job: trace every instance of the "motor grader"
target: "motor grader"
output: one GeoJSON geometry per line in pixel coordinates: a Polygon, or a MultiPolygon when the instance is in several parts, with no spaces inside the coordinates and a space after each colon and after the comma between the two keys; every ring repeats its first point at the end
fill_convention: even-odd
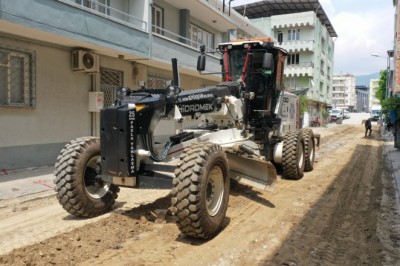
{"type": "MultiPolygon", "coordinates": [[[[271,189],[277,180],[277,165],[285,178],[298,179],[303,178],[303,172],[313,170],[316,139],[311,129],[300,129],[299,97],[283,90],[283,77],[285,50],[275,47],[271,39],[253,40],[241,40],[220,44],[214,52],[221,54],[221,68],[222,82],[215,86],[185,91],[179,88],[176,60],[173,60],[173,83],[164,89],[154,89],[142,87],[138,89],[121,88],[114,105],[101,110],[100,137],[83,137],[72,140],[62,149],[55,165],[55,188],[59,202],[66,211],[73,215],[81,217],[94,217],[111,210],[119,191],[119,187],[142,188],[171,188],[171,206],[169,210],[176,216],[177,225],[182,233],[190,237],[203,238],[213,237],[221,230],[228,206],[231,179],[257,188],[271,189]],[[161,122],[173,128],[171,134],[164,137],[165,143],[161,143],[155,134],[156,128],[161,122]]],[[[203,74],[216,74],[205,72],[206,53],[203,46],[197,64],[197,69],[203,74]]]]}

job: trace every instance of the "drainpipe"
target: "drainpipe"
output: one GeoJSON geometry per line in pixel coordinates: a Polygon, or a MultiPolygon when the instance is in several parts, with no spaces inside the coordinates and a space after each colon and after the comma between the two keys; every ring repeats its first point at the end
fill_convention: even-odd
{"type": "Polygon", "coordinates": [[[231,2],[235,0],[229,0],[229,13],[228,13],[230,17],[231,6],[231,2]]]}
{"type": "Polygon", "coordinates": [[[153,37],[152,32],[152,23],[151,25],[152,17],[152,11],[151,13],[152,8],[153,0],[149,0],[149,6],[148,15],[147,28],[149,36],[148,45],[149,49],[148,54],[148,60],[152,59],[151,58],[152,50],[152,41],[153,37]]]}
{"type": "MultiPolygon", "coordinates": [[[[91,119],[90,124],[91,122],[90,136],[94,136],[95,132],[95,128],[94,128],[96,124],[95,122],[96,116],[96,112],[91,112],[91,119]]],[[[92,74],[91,77],[91,86],[90,91],[92,92],[96,91],[96,80],[97,74],[92,74]]]]}

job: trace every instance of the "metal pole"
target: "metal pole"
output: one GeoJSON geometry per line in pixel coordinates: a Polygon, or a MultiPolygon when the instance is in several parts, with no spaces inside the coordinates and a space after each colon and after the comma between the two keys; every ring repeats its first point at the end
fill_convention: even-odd
{"type": "Polygon", "coordinates": [[[386,80],[386,85],[385,83],[386,89],[386,97],[384,98],[388,99],[390,96],[389,88],[389,84],[388,79],[389,79],[390,63],[390,58],[388,55],[387,60],[387,65],[386,80]]]}

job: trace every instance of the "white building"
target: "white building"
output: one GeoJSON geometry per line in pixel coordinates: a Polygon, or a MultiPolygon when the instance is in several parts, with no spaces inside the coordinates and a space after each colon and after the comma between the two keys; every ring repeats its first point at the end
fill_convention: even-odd
{"type": "Polygon", "coordinates": [[[357,110],[357,112],[368,112],[369,110],[369,87],[361,85],[360,86],[356,86],[356,103],[355,110],[357,110]]]}
{"type": "Polygon", "coordinates": [[[369,85],[370,90],[369,99],[369,107],[370,109],[374,106],[380,105],[380,102],[375,95],[377,90],[378,90],[379,84],[379,79],[371,79],[370,82],[370,87],[369,85]]]}
{"type": "Polygon", "coordinates": [[[294,1],[277,0],[271,1],[265,0],[236,7],[235,10],[244,15],[257,25],[268,35],[273,37],[278,43],[282,47],[288,51],[284,73],[285,81],[285,87],[292,91],[306,89],[308,98],[318,102],[331,104],[334,46],[334,39],[337,35],[325,12],[322,8],[318,0],[309,0],[301,1],[301,4],[294,1]]]}
{"type": "MultiPolygon", "coordinates": [[[[177,58],[180,74],[180,86],[185,90],[212,85],[221,80],[220,75],[200,75],[196,69],[196,63],[200,44],[204,44],[210,49],[216,48],[219,42],[229,41],[232,36],[242,36],[255,37],[264,35],[262,31],[220,1],[194,0],[189,1],[175,0],[30,0],[0,2],[0,121],[1,126],[0,141],[0,169],[12,169],[53,164],[59,152],[65,143],[76,137],[98,135],[99,131],[99,110],[103,101],[105,106],[113,104],[117,87],[125,86],[138,89],[138,81],[145,81],[149,88],[165,88],[165,82],[172,79],[171,58],[177,58]]],[[[221,72],[219,56],[209,55],[207,59],[207,71],[214,72],[221,72]]]]}
{"type": "Polygon", "coordinates": [[[340,74],[338,75],[334,75],[333,78],[332,104],[334,108],[346,109],[350,111],[354,109],[356,105],[356,80],[353,74],[340,74]]]}

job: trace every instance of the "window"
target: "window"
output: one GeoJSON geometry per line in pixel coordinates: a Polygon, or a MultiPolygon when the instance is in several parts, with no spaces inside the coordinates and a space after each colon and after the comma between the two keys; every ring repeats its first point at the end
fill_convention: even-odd
{"type": "Polygon", "coordinates": [[[299,54],[288,54],[287,59],[287,65],[295,64],[299,64],[299,54]]]}
{"type": "Polygon", "coordinates": [[[278,43],[281,44],[282,44],[283,40],[283,33],[279,31],[278,34],[278,43]]]}
{"type": "Polygon", "coordinates": [[[287,85],[289,89],[296,89],[298,86],[298,82],[297,77],[290,77],[285,81],[287,81],[287,85]]]}
{"type": "Polygon", "coordinates": [[[206,45],[206,50],[213,50],[214,48],[214,34],[208,32],[190,23],[189,28],[189,34],[191,42],[190,43],[192,47],[198,48],[202,44],[206,45]]]}
{"type": "Polygon", "coordinates": [[[117,89],[123,86],[123,72],[121,71],[110,69],[101,68],[100,71],[100,88],[101,90],[104,94],[104,105],[105,107],[110,106],[115,102],[117,89]]]}
{"type": "Polygon", "coordinates": [[[157,6],[152,5],[152,32],[159,34],[164,34],[162,29],[164,28],[164,22],[163,13],[163,9],[157,6]]]}
{"type": "Polygon", "coordinates": [[[110,15],[110,0],[99,0],[95,1],[89,0],[75,0],[75,4],[76,3],[80,5],[97,11],[104,14],[109,15],[110,15]]]}
{"type": "Polygon", "coordinates": [[[163,89],[165,88],[168,81],[170,81],[172,80],[165,77],[155,76],[149,76],[148,74],[147,83],[147,88],[152,89],[163,89]]]}
{"type": "Polygon", "coordinates": [[[5,48],[0,47],[0,106],[35,107],[35,89],[34,72],[34,53],[5,48]]]}
{"type": "Polygon", "coordinates": [[[321,60],[320,65],[320,69],[321,75],[324,75],[325,71],[324,73],[325,65],[323,60],[321,60]]]}
{"type": "Polygon", "coordinates": [[[300,29],[290,29],[292,30],[288,30],[288,41],[300,40],[300,29]]]}

